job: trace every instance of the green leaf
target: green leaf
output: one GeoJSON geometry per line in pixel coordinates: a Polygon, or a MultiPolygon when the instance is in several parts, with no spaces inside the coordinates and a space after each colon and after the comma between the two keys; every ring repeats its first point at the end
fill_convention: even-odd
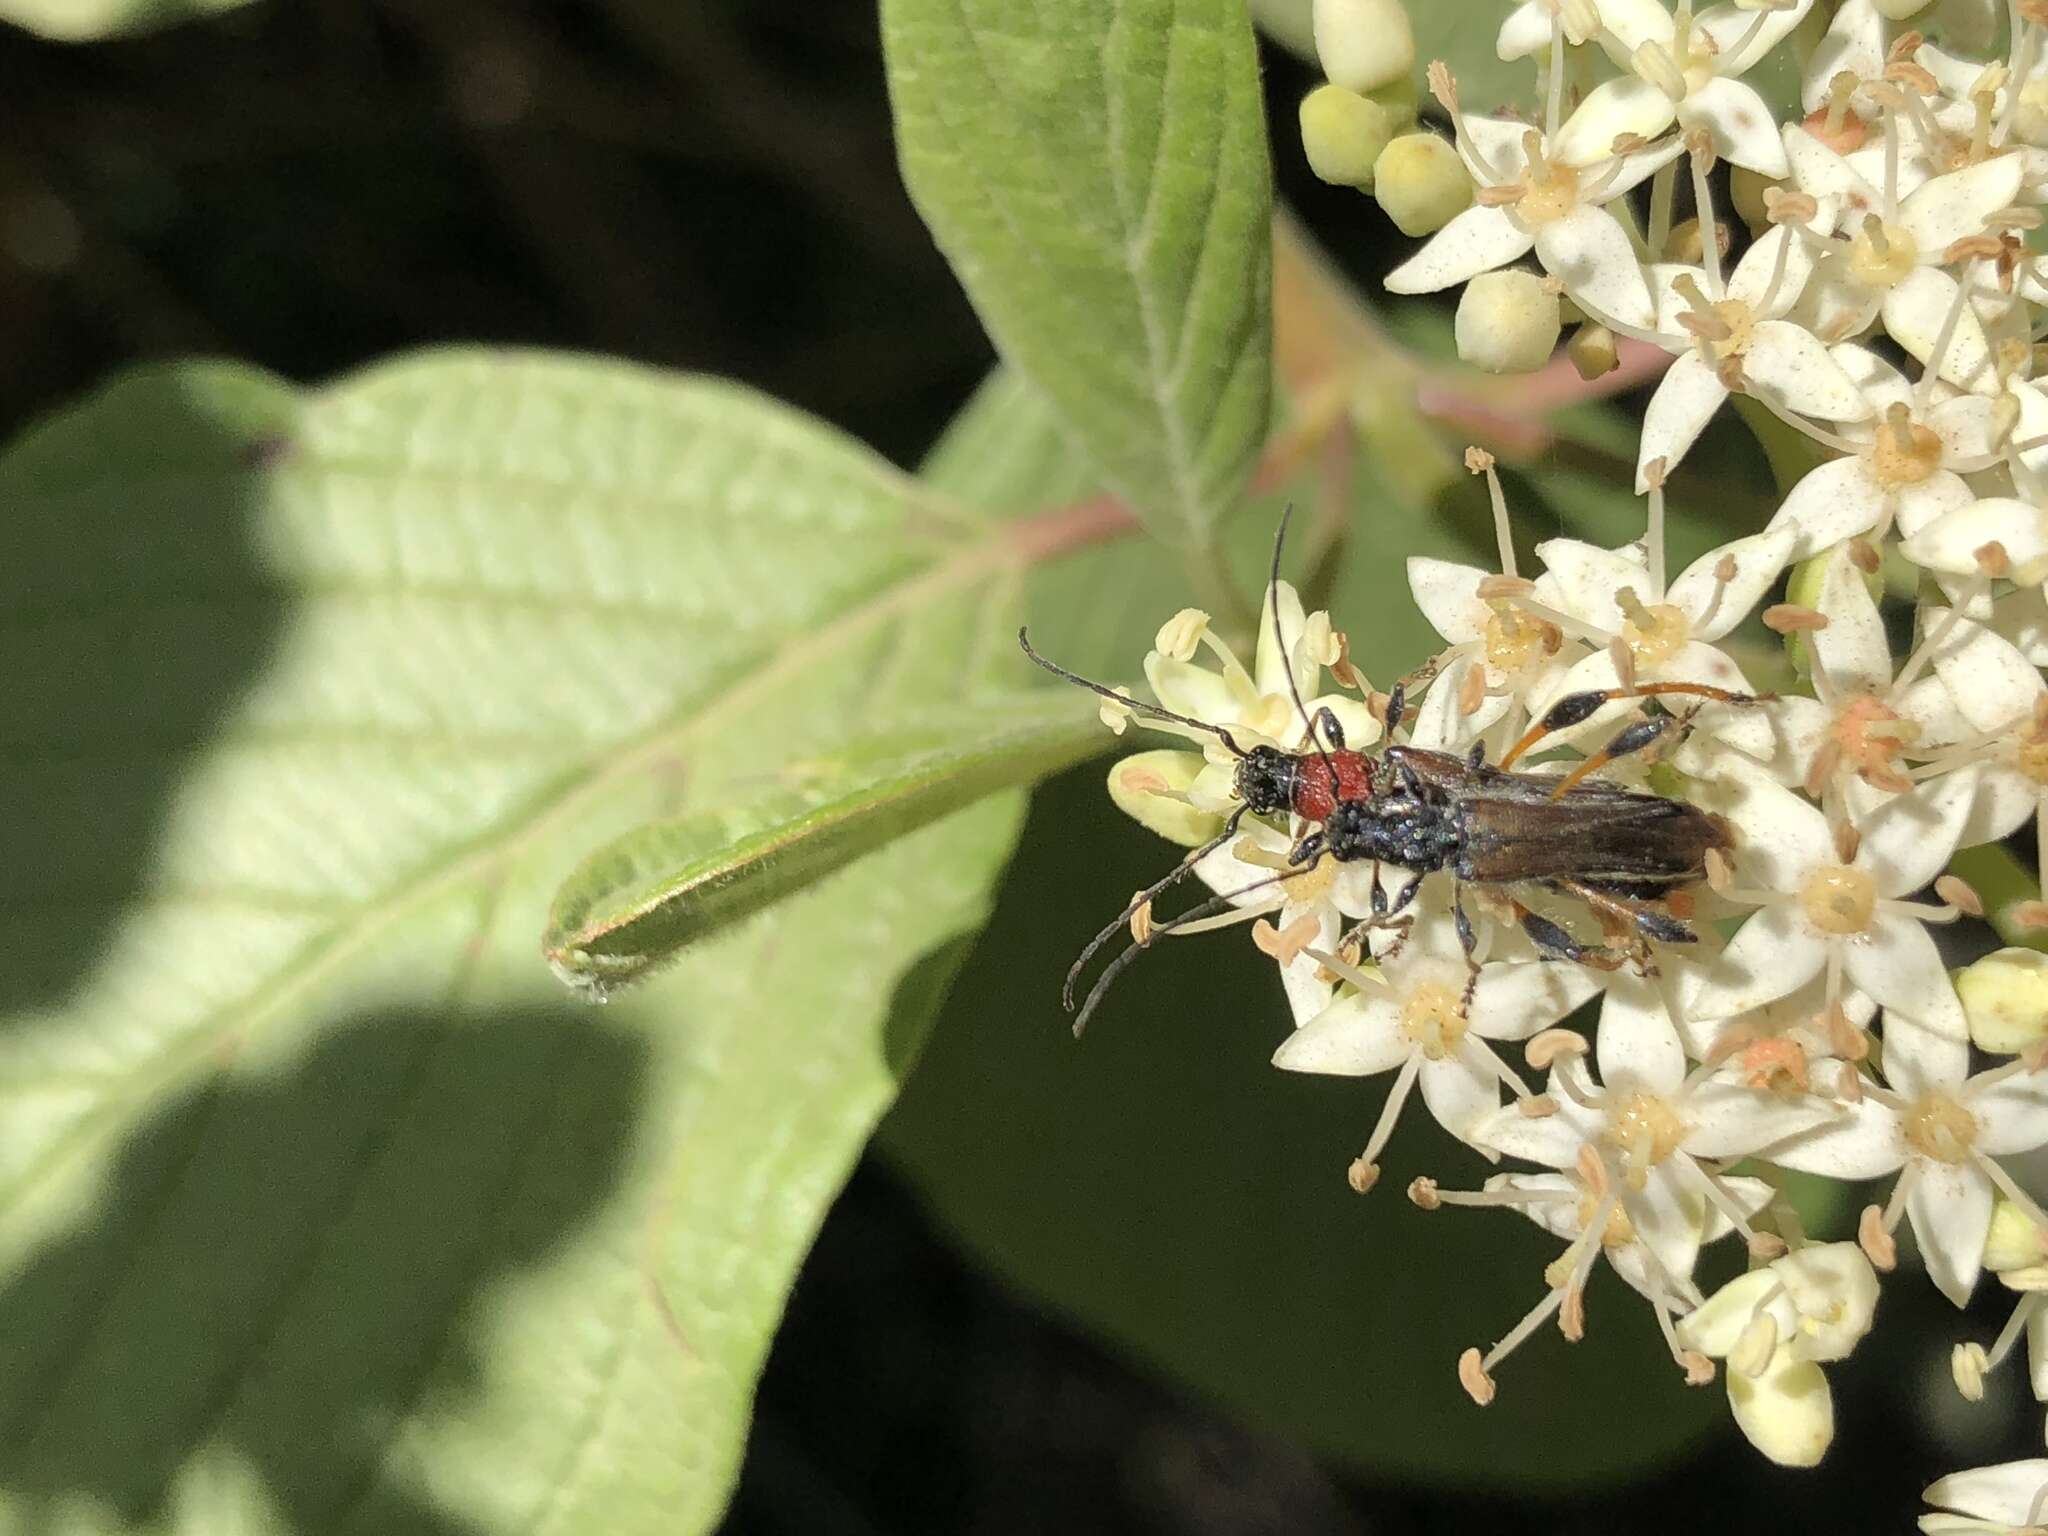
{"type": "Polygon", "coordinates": [[[1065,691],[1050,698],[1043,692],[947,711],[932,722],[846,742],[822,756],[805,755],[776,766],[792,786],[730,810],[704,811],[635,829],[585,860],[557,892],[542,948],[560,978],[599,1001],[671,960],[685,948],[838,870],[853,860],[1003,788],[1020,787],[1103,750],[1108,743],[1094,711],[1065,691]]]}
{"type": "Polygon", "coordinates": [[[1408,11],[1415,40],[1418,71],[1435,59],[1447,63],[1455,78],[1461,105],[1466,111],[1489,114],[1511,106],[1540,114],[1535,68],[1529,58],[1503,62],[1496,53],[1496,40],[1506,8],[1485,5],[1441,3],[1437,0],[1408,0],[1408,11]]]}
{"type": "Polygon", "coordinates": [[[483,350],[419,354],[312,392],[230,365],[148,368],[37,428],[0,456],[0,661],[10,681],[0,747],[0,1317],[0,1528],[97,1532],[692,1532],[716,1520],[738,1461],[754,1380],[802,1252],[921,1039],[1011,846],[1022,799],[1004,793],[942,819],[699,944],[665,974],[600,1011],[567,997],[537,953],[550,894],[583,854],[639,824],[749,802],[785,768],[938,701],[994,698],[1030,680],[1012,635],[1041,579],[1082,606],[1106,598],[1068,565],[1114,570],[1127,551],[1056,558],[1127,527],[1098,506],[1007,522],[967,512],[832,431],[738,388],[602,362],[483,350]]]}
{"type": "Polygon", "coordinates": [[[61,41],[87,41],[114,35],[148,31],[217,14],[246,4],[248,0],[0,0],[0,20],[61,41]]]}
{"type": "Polygon", "coordinates": [[[1256,50],[1244,0],[1051,0],[1023,7],[1006,0],[885,0],[884,37],[903,173],[912,195],[1007,361],[1039,391],[1110,487],[1171,541],[1205,547],[1244,489],[1266,432],[1271,382],[1271,194],[1256,50]]]}

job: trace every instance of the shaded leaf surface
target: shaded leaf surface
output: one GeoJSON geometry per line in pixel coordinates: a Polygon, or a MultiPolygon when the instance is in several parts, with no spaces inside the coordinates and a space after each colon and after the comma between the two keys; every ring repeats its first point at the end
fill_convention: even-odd
{"type": "Polygon", "coordinates": [[[1023,7],[1006,0],[885,0],[882,19],[900,156],[910,191],[1005,357],[1040,393],[1110,486],[1170,540],[1206,544],[1245,484],[1266,432],[1271,366],[1270,183],[1255,43],[1243,0],[1054,0],[1023,7]]]}
{"type": "Polygon", "coordinates": [[[744,803],[785,766],[935,699],[970,699],[1026,681],[1012,649],[1029,567],[1073,542],[1061,528],[968,515],[840,436],[743,390],[614,364],[482,351],[419,354],[312,393],[227,365],[146,369],[39,427],[0,457],[0,656],[13,683],[0,731],[0,1117],[0,1526],[59,1531],[695,1531],[717,1517],[738,1456],[753,1382],[795,1264],[921,1037],[1015,831],[1015,795],[956,812],[706,942],[656,982],[600,1012],[565,997],[536,952],[550,894],[579,857],[638,823],[744,803]]]}

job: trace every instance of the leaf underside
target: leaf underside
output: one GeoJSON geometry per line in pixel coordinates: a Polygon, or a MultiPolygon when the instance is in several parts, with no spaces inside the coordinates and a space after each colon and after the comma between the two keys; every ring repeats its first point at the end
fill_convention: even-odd
{"type": "MultiPolygon", "coordinates": [[[[475,349],[418,354],[307,393],[238,366],[157,367],[127,375],[0,455],[0,654],[12,683],[0,740],[0,1238],[0,1530],[692,1532],[716,1520],[737,1465],[758,1365],[814,1227],[916,1051],[1019,823],[1014,792],[954,812],[703,941],[655,981],[596,1011],[566,996],[537,953],[550,893],[588,850],[645,822],[746,804],[780,771],[938,701],[1006,697],[1033,680],[1013,644],[1045,545],[911,482],[853,442],[741,389],[611,363],[475,349]]],[[[1091,602],[1086,558],[1051,584],[1091,602]]]]}

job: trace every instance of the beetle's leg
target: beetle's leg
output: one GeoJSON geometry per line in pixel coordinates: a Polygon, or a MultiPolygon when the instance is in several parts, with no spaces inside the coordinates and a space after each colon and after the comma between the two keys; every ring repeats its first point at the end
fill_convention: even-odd
{"type": "Polygon", "coordinates": [[[1561,878],[1553,882],[1554,888],[1577,898],[1645,941],[1686,944],[1698,942],[1697,932],[1657,902],[1637,899],[1606,890],[1592,882],[1561,878]]]}
{"type": "MultiPolygon", "coordinates": [[[[1342,726],[1334,712],[1329,706],[1325,705],[1316,710],[1314,725],[1320,732],[1324,741],[1331,750],[1342,751],[1346,746],[1346,739],[1342,726]]],[[[1316,730],[1311,730],[1304,745],[1315,745],[1316,730]]]]}
{"type": "Polygon", "coordinates": [[[1424,877],[1419,875],[1412,876],[1403,886],[1390,905],[1383,888],[1379,883],[1376,861],[1372,900],[1373,914],[1355,925],[1343,936],[1346,941],[1361,937],[1374,930],[1385,930],[1397,934],[1394,940],[1378,957],[1384,959],[1397,954],[1405,946],[1414,924],[1414,915],[1404,910],[1413,904],[1422,886],[1424,877]]]}
{"type": "Polygon", "coordinates": [[[1288,855],[1288,866],[1310,865],[1321,856],[1327,847],[1327,840],[1323,831],[1317,831],[1306,836],[1291,849],[1288,855]]]}
{"type": "Polygon", "coordinates": [[[1191,850],[1168,874],[1138,893],[1121,913],[1088,943],[1067,974],[1062,993],[1063,1006],[1070,1014],[1075,1010],[1074,989],[1081,972],[1106,943],[1125,930],[1133,917],[1141,908],[1191,873],[1201,859],[1229,842],[1235,835],[1249,807],[1241,806],[1231,814],[1217,837],[1191,850]]]}
{"type": "Polygon", "coordinates": [[[1461,995],[1458,1012],[1461,1017],[1469,1017],[1470,1008],[1481,974],[1481,967],[1476,958],[1477,936],[1471,918],[1464,905],[1462,886],[1454,883],[1451,908],[1455,928],[1468,969],[1468,976],[1461,995]]]}
{"type": "Polygon", "coordinates": [[[1406,761],[1405,757],[1394,757],[1389,754],[1405,792],[1418,801],[1426,799],[1426,792],[1413,767],[1406,761]]]}
{"type": "Polygon", "coordinates": [[[1775,696],[1743,694],[1705,684],[1689,683],[1652,683],[1632,687],[1585,691],[1562,696],[1507,752],[1497,765],[1504,770],[1552,733],[1583,723],[1606,703],[1630,699],[1688,695],[1712,702],[1754,704],[1775,696]]]}
{"type": "Polygon", "coordinates": [[[1672,715],[1659,715],[1634,721],[1618,732],[1603,747],[1574,766],[1551,793],[1551,800],[1561,799],[1584,778],[1615,760],[1642,751],[1660,738],[1679,721],[1672,715]]]}
{"type": "Polygon", "coordinates": [[[1384,738],[1390,739],[1405,715],[1405,698],[1406,686],[1405,681],[1397,681],[1389,693],[1384,726],[1384,738]]]}
{"type": "Polygon", "coordinates": [[[1563,927],[1516,901],[1513,908],[1518,923],[1544,959],[1568,961],[1603,970],[1617,970],[1629,959],[1623,952],[1604,945],[1586,945],[1577,940],[1563,927]]]}

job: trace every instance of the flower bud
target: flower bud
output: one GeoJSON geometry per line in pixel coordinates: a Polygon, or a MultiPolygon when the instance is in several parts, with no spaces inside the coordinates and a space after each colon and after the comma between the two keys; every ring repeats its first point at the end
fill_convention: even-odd
{"type": "Polygon", "coordinates": [[[1535,274],[1512,269],[1484,273],[1468,282],[1459,300],[1454,327],[1457,352],[1461,359],[1490,373],[1524,373],[1543,367],[1557,344],[1561,328],[1557,297],[1535,274]]]}
{"type": "Polygon", "coordinates": [[[1819,1463],[1832,1439],[1834,1424],[1830,1389],[1819,1366],[1780,1350],[1766,1370],[1754,1377],[1728,1372],[1728,1395],[1738,1427],[1757,1449],[1777,1465],[1808,1468],[1819,1463]]]}
{"type": "Polygon", "coordinates": [[[1107,778],[1110,795],[1117,807],[1149,830],[1178,845],[1192,847],[1208,841],[1219,833],[1224,818],[1198,809],[1183,797],[1207,764],[1200,753],[1161,748],[1122,758],[1113,765],[1107,778]]]}
{"type": "Polygon", "coordinates": [[[1299,107],[1299,124],[1304,151],[1314,174],[1327,183],[1371,189],[1375,164],[1398,128],[1394,114],[1377,102],[1335,84],[1323,84],[1304,98],[1299,107]]]}
{"type": "Polygon", "coordinates": [[[2048,1235],[2022,1207],[2007,1199],[2000,1199],[1995,1207],[1993,1218],[1985,1243],[1983,1258],[1985,1267],[2003,1276],[2038,1269],[2048,1264],[2048,1235]]]}
{"type": "Polygon", "coordinates": [[[1765,189],[1783,185],[1743,166],[1732,166],[1730,176],[1730,188],[1734,210],[1753,234],[1761,233],[1769,227],[1769,212],[1764,199],[1765,189]]]}
{"type": "Polygon", "coordinates": [[[1587,381],[1594,380],[1619,367],[1618,342],[1613,332],[1603,325],[1587,323],[1579,326],[1567,344],[1567,353],[1580,377],[1587,381]]]}
{"type": "Polygon", "coordinates": [[[1927,7],[1931,0],[1873,0],[1873,8],[1886,19],[1894,21],[1905,21],[1927,7]]]}
{"type": "Polygon", "coordinates": [[[1313,28],[1318,58],[1329,81],[1361,94],[1410,74],[1417,56],[1411,27],[1402,0],[1313,0],[1313,28]]]}
{"type": "Polygon", "coordinates": [[[2005,948],[1979,959],[1956,974],[1955,985],[1968,1022],[1971,1040],[1979,1049],[1996,1054],[2016,1054],[2048,1037],[2048,955],[2026,948],[2005,948]]]}
{"type": "Polygon", "coordinates": [[[2048,144],[2048,79],[2036,78],[2021,86],[2012,117],[2012,128],[2015,135],[2024,142],[2036,145],[2048,144]]]}
{"type": "Polygon", "coordinates": [[[1472,204],[1471,178],[1451,142],[1433,133],[1416,132],[1394,138],[1380,156],[1374,168],[1374,192],[1382,208],[1403,234],[1418,238],[1435,232],[1472,204]]]}

